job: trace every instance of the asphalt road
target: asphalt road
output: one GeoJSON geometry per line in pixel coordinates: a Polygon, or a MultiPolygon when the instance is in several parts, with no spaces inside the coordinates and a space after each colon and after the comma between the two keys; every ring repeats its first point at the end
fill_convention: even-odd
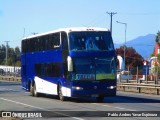
{"type": "MultiPolygon", "coordinates": [[[[68,101],[63,102],[61,101],[55,96],[44,95],[40,97],[32,97],[29,92],[22,90],[21,85],[20,83],[16,82],[8,82],[0,81],[0,111],[22,111],[43,112],[50,113],[55,116],[53,117],[46,117],[42,116],[42,118],[19,118],[21,119],[28,120],[34,119],[32,120],[39,119],[45,119],[49,120],[56,119],[61,120],[59,119],[68,120],[88,120],[95,119],[95,120],[99,119],[106,120],[104,119],[115,120],[115,119],[122,120],[126,119],[129,120],[143,120],[147,119],[158,120],[160,119],[160,117],[102,117],[100,114],[100,117],[95,117],[94,115],[98,113],[99,114],[102,112],[106,112],[107,116],[110,113],[116,113],[111,115],[114,116],[118,112],[129,112],[146,111],[151,112],[156,111],[160,111],[160,96],[154,95],[125,92],[117,92],[117,96],[115,97],[105,97],[104,102],[98,103],[94,98],[86,99],[72,99],[68,101]],[[97,113],[91,112],[92,117],[85,117],[84,118],[85,114],[91,114],[88,111],[98,111],[97,113]],[[69,113],[77,114],[73,116],[69,113]],[[70,113],[66,112],[70,110],[70,113]]],[[[4,118],[0,118],[0,120],[2,119],[4,118]]]]}

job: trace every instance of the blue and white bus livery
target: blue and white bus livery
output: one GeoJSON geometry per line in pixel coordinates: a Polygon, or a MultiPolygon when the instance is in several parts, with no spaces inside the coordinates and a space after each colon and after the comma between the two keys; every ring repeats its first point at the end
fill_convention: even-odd
{"type": "Polygon", "coordinates": [[[62,102],[67,97],[95,97],[99,100],[103,100],[105,96],[116,96],[116,56],[114,47],[110,31],[104,28],[67,28],[65,29],[61,29],[45,33],[33,35],[22,39],[21,69],[22,83],[22,87],[27,90],[31,92],[33,96],[37,96],[41,93],[45,94],[58,95],[62,102]]]}

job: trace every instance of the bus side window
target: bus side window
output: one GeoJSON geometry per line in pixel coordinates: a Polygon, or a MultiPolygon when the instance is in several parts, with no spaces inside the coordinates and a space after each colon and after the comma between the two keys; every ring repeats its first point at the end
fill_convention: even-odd
{"type": "Polygon", "coordinates": [[[39,51],[43,50],[42,49],[42,38],[39,38],[39,51]]]}
{"type": "Polygon", "coordinates": [[[48,47],[49,35],[45,35],[44,38],[44,45],[45,43],[44,47],[45,45],[45,50],[48,50],[48,47]]]}
{"type": "Polygon", "coordinates": [[[46,40],[45,42],[45,36],[43,36],[39,38],[39,51],[41,51],[45,50],[45,44],[46,40]]]}
{"type": "Polygon", "coordinates": [[[37,50],[37,42],[36,38],[32,38],[34,39],[31,39],[32,43],[32,52],[36,52],[37,50]]]}
{"type": "Polygon", "coordinates": [[[61,73],[60,71],[61,69],[61,64],[57,62],[58,63],[52,63],[53,76],[54,77],[60,77],[61,73]]]}
{"type": "Polygon", "coordinates": [[[41,64],[35,64],[35,70],[36,76],[40,76],[41,74],[41,64]]]}
{"type": "Polygon", "coordinates": [[[37,38],[35,38],[35,51],[39,51],[39,39],[37,38]]]}
{"type": "Polygon", "coordinates": [[[25,53],[26,51],[26,45],[27,47],[26,42],[26,40],[23,40],[22,43],[22,53],[25,53]]]}
{"type": "Polygon", "coordinates": [[[67,78],[68,69],[67,68],[67,64],[68,50],[68,45],[67,34],[65,32],[61,32],[61,36],[62,46],[62,52],[63,56],[62,54],[63,61],[63,65],[64,73],[65,78],[67,78]]]}
{"type": "Polygon", "coordinates": [[[41,76],[45,76],[43,77],[47,76],[47,64],[41,64],[41,76]]]}
{"type": "Polygon", "coordinates": [[[30,40],[30,52],[34,52],[34,46],[35,48],[34,43],[34,39],[32,37],[30,40]]]}
{"type": "Polygon", "coordinates": [[[67,35],[65,32],[61,32],[61,35],[62,47],[63,50],[68,50],[68,46],[67,35]]]}
{"type": "Polygon", "coordinates": [[[50,34],[48,40],[48,50],[54,49],[54,45],[53,34],[50,34]]]}
{"type": "Polygon", "coordinates": [[[54,44],[54,48],[59,48],[60,46],[60,33],[55,33],[54,35],[53,33],[54,44]]]}
{"type": "Polygon", "coordinates": [[[43,45],[42,49],[45,50],[46,50],[46,41],[47,37],[45,36],[42,37],[43,39],[42,45],[43,43],[42,47],[43,45]]]}
{"type": "Polygon", "coordinates": [[[30,44],[30,40],[31,39],[27,40],[27,43],[26,52],[30,52],[31,50],[30,51],[31,45],[30,44]]]}
{"type": "Polygon", "coordinates": [[[51,77],[59,77],[61,75],[60,70],[60,65],[61,67],[60,63],[50,63],[48,64],[35,64],[35,70],[36,76],[51,77]]]}

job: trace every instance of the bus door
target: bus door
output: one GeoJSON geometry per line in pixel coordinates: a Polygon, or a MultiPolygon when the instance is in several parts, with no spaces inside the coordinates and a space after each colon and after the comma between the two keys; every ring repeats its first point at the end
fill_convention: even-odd
{"type": "Polygon", "coordinates": [[[68,71],[67,66],[67,59],[69,51],[68,48],[68,41],[66,32],[61,32],[61,37],[62,49],[62,53],[63,63],[63,67],[64,77],[67,81],[68,88],[69,86],[70,81],[68,80],[67,79],[67,75],[68,71]]]}

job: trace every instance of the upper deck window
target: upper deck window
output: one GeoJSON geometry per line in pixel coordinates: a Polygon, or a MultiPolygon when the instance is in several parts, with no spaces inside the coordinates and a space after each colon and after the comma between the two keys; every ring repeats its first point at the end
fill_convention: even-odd
{"type": "Polygon", "coordinates": [[[109,50],[113,50],[114,48],[113,43],[110,32],[100,31],[99,32],[95,31],[87,31],[83,32],[73,32],[69,33],[70,49],[72,51],[86,51],[91,50],[96,51],[94,50],[98,51],[109,50]]]}
{"type": "Polygon", "coordinates": [[[60,49],[60,32],[56,32],[58,33],[54,33],[46,35],[35,37],[23,40],[22,41],[22,53],[29,52],[34,52],[43,51],[47,50],[60,49]]]}

